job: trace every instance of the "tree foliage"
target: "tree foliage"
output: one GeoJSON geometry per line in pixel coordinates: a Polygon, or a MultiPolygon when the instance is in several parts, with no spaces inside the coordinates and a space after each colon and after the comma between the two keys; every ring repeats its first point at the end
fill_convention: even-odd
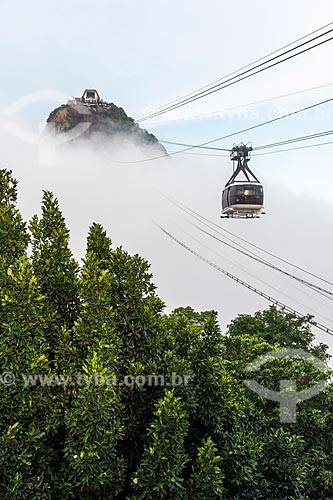
{"type": "MultiPolygon", "coordinates": [[[[246,366],[261,355],[285,347],[304,349],[327,363],[327,345],[316,346],[307,318],[297,318],[274,308],[236,318],[222,335],[215,311],[197,312],[190,307],[178,308],[169,314],[164,314],[164,304],[157,295],[148,264],[140,255],[130,255],[121,248],[115,248],[102,226],[93,223],[88,234],[86,254],[80,267],[75,260],[69,247],[69,232],[57,201],[52,194],[44,191],[40,217],[34,216],[27,228],[17,208],[17,184],[9,171],[0,170],[0,497],[5,500],[108,500],[194,500],[289,499],[330,500],[333,484],[333,391],[330,383],[321,394],[297,405],[296,424],[282,424],[279,420],[279,405],[250,391],[244,384],[246,366]]],[[[276,390],[280,379],[296,380],[299,392],[328,376],[300,358],[272,359],[252,375],[263,386],[276,390]]]]}

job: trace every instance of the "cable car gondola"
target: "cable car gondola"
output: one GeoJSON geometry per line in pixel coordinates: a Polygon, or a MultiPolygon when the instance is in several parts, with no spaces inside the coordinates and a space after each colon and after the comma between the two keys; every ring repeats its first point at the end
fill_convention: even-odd
{"type": "Polygon", "coordinates": [[[263,212],[264,193],[262,185],[247,165],[250,160],[250,154],[252,147],[241,144],[238,146],[234,145],[230,155],[232,162],[237,161],[237,166],[222,192],[222,218],[258,218],[263,212]],[[240,173],[244,174],[246,180],[241,181],[236,179],[240,173]]]}

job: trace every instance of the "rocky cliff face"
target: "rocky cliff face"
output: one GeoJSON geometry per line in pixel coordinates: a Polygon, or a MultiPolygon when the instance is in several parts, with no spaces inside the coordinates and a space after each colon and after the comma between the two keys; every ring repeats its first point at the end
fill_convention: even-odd
{"type": "Polygon", "coordinates": [[[47,127],[57,133],[64,133],[72,131],[80,124],[85,123],[87,124],[83,133],[79,134],[78,139],[88,139],[97,134],[103,135],[110,138],[115,138],[118,136],[122,136],[134,143],[140,145],[151,146],[165,152],[167,152],[154,135],[139,127],[132,118],[127,115],[123,108],[119,107],[112,103],[103,102],[93,105],[87,105],[77,99],[71,101],[53,110],[47,120],[47,127]]]}

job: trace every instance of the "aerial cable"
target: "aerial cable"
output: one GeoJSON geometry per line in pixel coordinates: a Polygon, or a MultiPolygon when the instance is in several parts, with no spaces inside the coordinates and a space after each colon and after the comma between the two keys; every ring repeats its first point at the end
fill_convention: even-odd
{"type": "MultiPolygon", "coordinates": [[[[323,146],[333,144],[333,141],[329,141],[327,142],[326,142],[315,144],[290,148],[286,148],[275,151],[271,151],[260,153],[256,153],[251,156],[254,156],[268,155],[272,154],[285,152],[298,150],[315,147],[323,146]]],[[[221,154],[200,153],[188,152],[184,152],[179,154],[188,155],[192,155],[210,157],[217,157],[224,158],[228,157],[229,159],[229,155],[221,154]]]]}
{"type": "Polygon", "coordinates": [[[303,46],[333,31],[333,28],[303,43],[262,63],[236,75],[204,91],[200,92],[189,98],[179,102],[180,103],[167,107],[143,117],[139,117],[136,121],[140,122],[155,117],[178,108],[214,93],[250,77],[272,67],[303,53],[331,40],[332,38],[322,41],[295,54],[293,54],[282,60],[276,62],[266,67],[249,74],[246,74],[266,64],[303,46]],[[234,80],[245,74],[245,76],[237,80],[234,80]]]}
{"type": "Polygon", "coordinates": [[[318,322],[311,317],[307,317],[294,309],[265,293],[261,291],[255,287],[247,283],[234,275],[230,273],[211,261],[192,249],[174,236],[161,226],[157,225],[161,231],[171,239],[181,246],[189,252],[207,264],[221,273],[227,276],[240,284],[259,295],[280,308],[297,316],[306,320],[311,324],[317,328],[332,336],[333,336],[333,330],[318,322]]]}
{"type": "Polygon", "coordinates": [[[164,120],[159,122],[154,122],[154,125],[158,125],[162,124],[171,123],[183,120],[188,120],[215,115],[216,114],[221,114],[230,111],[251,106],[284,98],[300,94],[327,87],[333,85],[333,82],[305,89],[298,91],[288,93],[273,97],[251,102],[215,111],[182,117],[172,119],[168,120],[164,120]]]}
{"type": "MultiPolygon", "coordinates": [[[[306,136],[302,136],[274,143],[254,147],[253,150],[254,151],[267,148],[275,147],[301,141],[313,139],[333,134],[333,129],[328,130],[312,134],[306,136]]],[[[167,141],[161,141],[161,143],[166,144],[182,146],[185,146],[193,148],[210,150],[221,151],[226,151],[230,152],[230,147],[229,149],[225,148],[214,147],[204,146],[196,146],[192,144],[182,143],[167,141]]]]}
{"type": "MultiPolygon", "coordinates": [[[[233,249],[240,253],[245,255],[252,259],[291,278],[310,288],[326,298],[333,301],[333,292],[327,290],[284,270],[265,260],[253,252],[252,252],[240,244],[236,247],[226,242],[206,231],[200,227],[193,223],[190,224],[195,227],[202,232],[208,235],[212,238],[233,249]]],[[[215,229],[210,227],[199,219],[199,218],[191,215],[203,225],[207,227],[211,230],[221,235],[221,233],[215,229]]],[[[223,234],[223,236],[224,238],[234,244],[237,243],[223,234]]]]}
{"type": "Polygon", "coordinates": [[[327,103],[333,101],[333,97],[325,100],[303,108],[280,116],[267,121],[246,128],[209,141],[180,150],[162,155],[157,156],[144,159],[131,161],[125,161],[109,160],[110,162],[120,164],[131,164],[142,163],[146,162],[165,158],[191,150],[197,148],[223,140],[242,133],[276,122],[280,120],[314,108],[327,103]]]}
{"type": "Polygon", "coordinates": [[[187,155],[201,156],[210,157],[229,158],[230,158],[230,155],[223,154],[203,153],[185,152],[180,154],[187,155]]]}
{"type": "Polygon", "coordinates": [[[162,194],[166,199],[183,211],[193,217],[196,216],[210,224],[210,226],[213,226],[217,228],[221,231],[230,235],[235,238],[260,251],[280,261],[321,281],[329,285],[333,286],[333,283],[324,278],[321,277],[275,254],[266,250],[259,246],[254,244],[249,241],[222,227],[190,208],[181,203],[174,200],[167,196],[168,195],[162,194]]]}
{"type": "Polygon", "coordinates": [[[206,91],[203,91],[194,96],[174,105],[157,112],[151,114],[137,119],[136,122],[142,122],[178,108],[198,100],[242,81],[291,59],[306,52],[333,40],[333,36],[316,44],[306,48],[295,54],[292,54],[285,58],[274,62],[263,68],[260,67],[262,66],[315,40],[329,33],[333,32],[333,28],[324,33],[315,37],[314,38],[295,47],[256,66],[228,79],[223,82],[212,87],[206,91]],[[257,70],[253,72],[254,69],[258,69],[257,70]],[[250,72],[253,73],[246,74],[250,72]]]}
{"type": "Polygon", "coordinates": [[[281,146],[289,144],[306,140],[316,139],[317,138],[322,137],[333,134],[333,129],[325,131],[316,133],[305,136],[303,136],[274,143],[259,146],[253,147],[253,151],[275,147],[281,146]]]}
{"type": "Polygon", "coordinates": [[[177,99],[167,103],[164,105],[159,107],[154,111],[159,111],[164,108],[183,100],[188,97],[198,93],[198,92],[211,86],[249,67],[279,52],[312,35],[320,31],[333,24],[333,21],[327,24],[289,43],[271,52],[240,68],[239,69],[227,74],[222,77],[183,96],[177,99]]]}
{"type": "Polygon", "coordinates": [[[198,148],[210,150],[225,151],[230,153],[230,148],[209,147],[207,146],[198,146],[191,144],[174,142],[162,140],[158,142],[160,142],[164,144],[176,145],[180,146],[184,146],[192,148],[198,148]]]}
{"type": "Polygon", "coordinates": [[[312,289],[326,298],[333,301],[333,292],[327,290],[303,279],[278,267],[271,263],[261,258],[255,254],[247,252],[245,248],[240,246],[236,247],[212,234],[196,225],[192,223],[192,225],[205,234],[225,245],[250,258],[264,265],[285,275],[312,289]]]}
{"type": "Polygon", "coordinates": [[[320,143],[316,144],[302,146],[291,148],[287,148],[275,151],[271,151],[267,152],[259,153],[254,154],[253,156],[259,156],[263,155],[272,154],[278,153],[291,151],[304,149],[309,148],[316,147],[333,144],[333,141],[329,141],[329,142],[320,143]]]}
{"type": "MultiPolygon", "coordinates": [[[[262,153],[258,153],[251,155],[253,156],[270,155],[270,154],[281,153],[291,151],[300,150],[302,149],[315,147],[328,145],[333,144],[333,141],[328,141],[330,142],[327,142],[298,147],[281,149],[276,151],[270,151],[262,153]]],[[[191,155],[198,156],[226,158],[227,156],[229,159],[229,155],[221,154],[200,153],[188,152],[180,153],[180,154],[187,155],[191,155]]]]}
{"type": "MultiPolygon", "coordinates": [[[[331,322],[331,319],[319,313],[311,308],[306,306],[302,303],[295,299],[291,297],[287,294],[278,289],[271,284],[261,278],[257,275],[253,275],[249,270],[245,269],[235,262],[228,259],[224,254],[223,256],[214,249],[204,243],[195,237],[191,234],[187,233],[185,230],[174,224],[178,229],[205,248],[214,253],[219,257],[223,258],[224,261],[228,262],[238,269],[242,271],[256,280],[282,295],[288,299],[315,313],[319,317],[331,322]]],[[[303,290],[302,291],[304,294],[322,305],[324,305],[317,298],[310,295],[303,290]]],[[[325,305],[323,306],[332,312],[332,309],[325,305]]]]}

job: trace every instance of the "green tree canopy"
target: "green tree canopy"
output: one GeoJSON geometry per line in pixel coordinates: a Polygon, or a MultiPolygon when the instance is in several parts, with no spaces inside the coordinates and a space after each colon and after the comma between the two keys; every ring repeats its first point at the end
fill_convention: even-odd
{"type": "MultiPolygon", "coordinates": [[[[156,292],[148,262],[138,255],[131,255],[121,248],[115,248],[102,226],[94,223],[89,230],[86,254],[80,267],[71,253],[68,230],[57,199],[49,192],[44,192],[40,217],[35,216],[27,227],[17,208],[17,183],[8,170],[0,171],[0,500],[150,500],[242,500],[328,500],[332,498],[333,478],[333,390],[330,382],[322,393],[297,405],[297,422],[283,425],[279,419],[279,403],[267,400],[248,389],[244,383],[246,366],[261,355],[285,347],[303,349],[328,363],[327,345],[315,345],[308,317],[299,318],[273,307],[255,314],[238,316],[223,334],[215,311],[196,312],[190,307],[181,307],[168,314],[156,292]]],[[[281,379],[295,380],[299,391],[309,388],[322,378],[329,380],[330,370],[324,373],[296,356],[272,359],[252,374],[260,384],[277,391],[281,379]]]]}

